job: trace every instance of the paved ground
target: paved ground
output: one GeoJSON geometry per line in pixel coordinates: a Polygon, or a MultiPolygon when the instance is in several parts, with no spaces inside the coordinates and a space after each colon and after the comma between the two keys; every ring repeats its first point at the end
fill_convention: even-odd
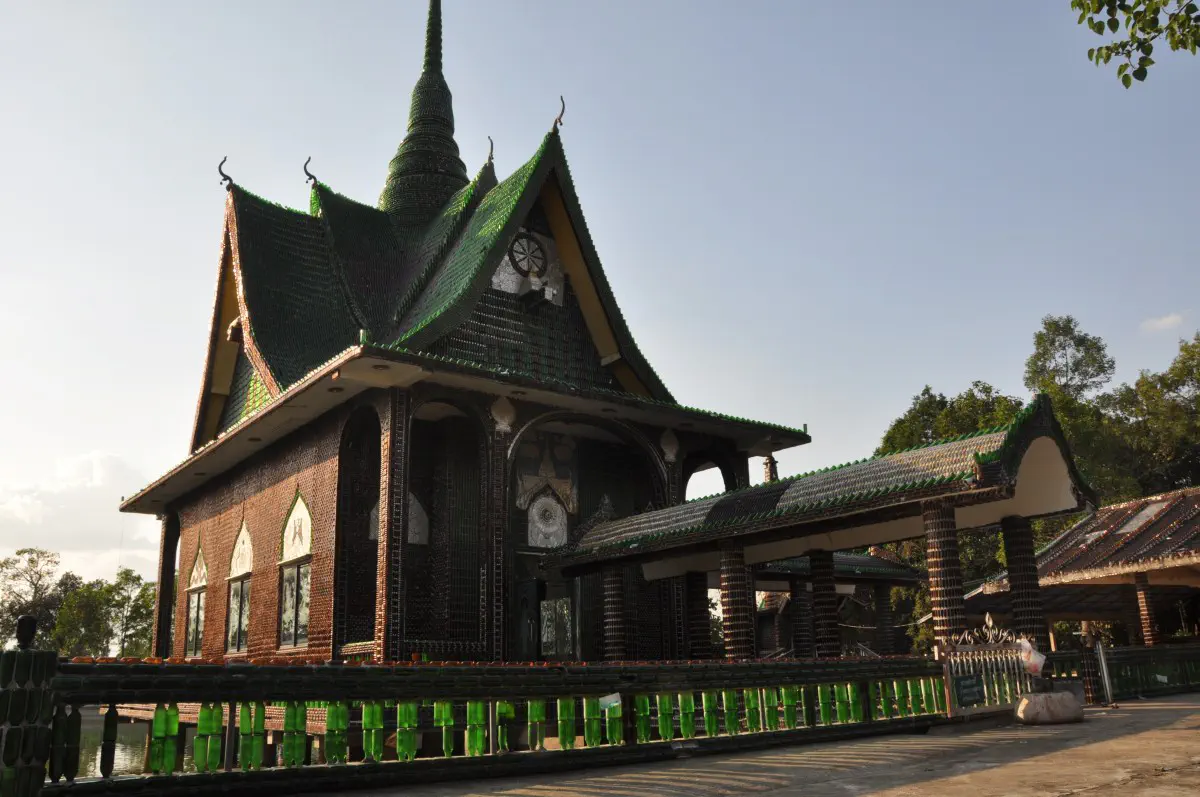
{"type": "Polygon", "coordinates": [[[876,737],[862,741],[777,748],[759,752],[699,757],[663,763],[592,770],[584,773],[346,793],[346,797],[489,795],[500,797],[715,797],[719,795],[761,794],[770,797],[844,797],[855,795],[878,797],[999,797],[1014,795],[1109,797],[1194,797],[1200,793],[1200,694],[1133,702],[1114,710],[1090,709],[1083,724],[1043,727],[939,728],[926,735],[876,737]]]}

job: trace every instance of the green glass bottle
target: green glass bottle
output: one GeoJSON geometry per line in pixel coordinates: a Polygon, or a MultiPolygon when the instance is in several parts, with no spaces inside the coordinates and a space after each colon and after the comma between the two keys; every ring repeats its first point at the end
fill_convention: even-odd
{"type": "Polygon", "coordinates": [[[574,749],[576,737],[575,718],[575,701],[573,697],[559,698],[556,703],[557,715],[558,740],[561,749],[566,750],[574,749]]]}
{"type": "Polygon", "coordinates": [[[718,696],[716,692],[707,691],[702,693],[702,704],[706,738],[718,736],[719,730],[718,701],[718,696]]]}
{"type": "Polygon", "coordinates": [[[586,747],[594,747],[601,744],[602,724],[600,701],[598,697],[583,697],[584,743],[586,747]]]}
{"type": "Polygon", "coordinates": [[[777,730],[779,726],[779,690],[774,687],[769,687],[763,690],[763,704],[762,708],[763,722],[763,726],[765,730],[772,731],[777,730]]]}
{"type": "Polygon", "coordinates": [[[511,750],[509,735],[509,725],[515,718],[515,707],[511,701],[496,701],[497,730],[497,752],[506,753],[511,750]]]}
{"type": "Polygon", "coordinates": [[[798,727],[798,714],[797,707],[799,703],[800,691],[799,687],[794,685],[780,687],[780,691],[783,705],[783,715],[785,728],[792,731],[798,727]]]}
{"type": "Polygon", "coordinates": [[[649,696],[645,694],[639,694],[634,697],[635,721],[635,735],[637,744],[644,744],[650,742],[651,713],[649,696]]]}
{"type": "Polygon", "coordinates": [[[466,752],[468,756],[481,756],[485,753],[487,718],[487,703],[483,701],[473,700],[467,702],[466,752]]]}
{"type": "Polygon", "coordinates": [[[671,741],[674,737],[674,720],[673,697],[672,693],[660,693],[656,695],[657,728],[660,739],[666,741],[671,741]]]}
{"type": "Polygon", "coordinates": [[[545,699],[528,699],[527,704],[527,713],[529,748],[534,751],[544,750],[546,711],[545,699]]]}
{"type": "Polygon", "coordinates": [[[684,739],[692,739],[695,735],[695,698],[694,693],[688,691],[678,693],[679,719],[680,736],[684,739]]]}
{"type": "Polygon", "coordinates": [[[759,690],[755,688],[743,690],[743,697],[745,710],[747,732],[759,732],[762,728],[761,712],[760,703],[759,690]]]}
{"type": "Polygon", "coordinates": [[[451,701],[434,701],[434,726],[442,728],[442,743],[444,756],[449,757],[453,756],[454,744],[453,705],[451,701]]]}
{"type": "Polygon", "coordinates": [[[608,744],[613,745],[624,745],[623,713],[622,702],[618,699],[608,704],[604,709],[606,721],[605,733],[608,744]]]}
{"type": "Polygon", "coordinates": [[[396,705],[397,725],[396,742],[397,758],[401,761],[411,761],[415,759],[417,742],[416,735],[419,719],[419,704],[414,701],[398,701],[396,705]]]}
{"type": "Polygon", "coordinates": [[[740,727],[738,713],[738,708],[737,690],[722,690],[722,707],[724,718],[724,727],[726,735],[735,735],[739,733],[740,727]]]}

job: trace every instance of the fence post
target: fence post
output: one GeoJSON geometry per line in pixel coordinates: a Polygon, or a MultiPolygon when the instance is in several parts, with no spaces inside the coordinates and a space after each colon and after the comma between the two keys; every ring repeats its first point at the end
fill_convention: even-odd
{"type": "Polygon", "coordinates": [[[37,628],[36,617],[24,615],[17,620],[16,635],[19,649],[0,653],[0,702],[7,710],[0,720],[7,727],[0,727],[0,791],[4,794],[38,794],[46,777],[46,764],[50,754],[51,740],[51,723],[54,713],[54,695],[49,686],[58,665],[55,651],[39,651],[31,649],[37,628]]]}

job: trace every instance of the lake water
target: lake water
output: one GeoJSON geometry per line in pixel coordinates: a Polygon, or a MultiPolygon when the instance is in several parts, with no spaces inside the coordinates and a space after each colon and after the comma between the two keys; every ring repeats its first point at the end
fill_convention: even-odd
{"type": "MultiPolygon", "coordinates": [[[[133,723],[121,722],[118,726],[113,775],[141,774],[144,766],[147,742],[148,723],[143,722],[133,723]]],[[[100,777],[101,746],[103,737],[103,718],[96,707],[84,707],[81,726],[79,778],[100,777]]],[[[184,759],[184,771],[193,771],[192,747],[193,729],[189,728],[187,732],[184,759]]]]}

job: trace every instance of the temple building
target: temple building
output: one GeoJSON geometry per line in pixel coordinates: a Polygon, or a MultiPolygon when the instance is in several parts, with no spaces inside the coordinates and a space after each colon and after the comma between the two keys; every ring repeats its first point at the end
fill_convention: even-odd
{"type": "Polygon", "coordinates": [[[937,636],[947,641],[966,624],[956,535],[990,523],[1004,525],[1017,627],[1045,638],[1029,520],[1095,504],[1078,475],[1048,401],[1039,397],[1009,426],[751,487],[748,461],[810,442],[808,431],[691,409],[675,399],[638,348],[606,279],[573,183],[557,120],[525,164],[501,180],[490,158],[471,176],[458,153],[450,91],[443,75],[440,1],[429,6],[423,68],[413,91],[408,127],[373,205],[349,199],[313,176],[309,211],[281,208],[229,179],[207,359],[187,459],[122,504],[122,511],[155,514],[162,522],[155,653],[169,657],[397,661],[420,655],[449,660],[699,659],[714,656],[707,599],[710,586],[721,589],[724,657],[756,656],[755,579],[787,582],[789,639],[813,638],[803,655],[838,656],[836,553],[908,538],[926,538],[937,636]],[[726,493],[685,503],[688,478],[708,467],[720,471],[726,493]]]}

